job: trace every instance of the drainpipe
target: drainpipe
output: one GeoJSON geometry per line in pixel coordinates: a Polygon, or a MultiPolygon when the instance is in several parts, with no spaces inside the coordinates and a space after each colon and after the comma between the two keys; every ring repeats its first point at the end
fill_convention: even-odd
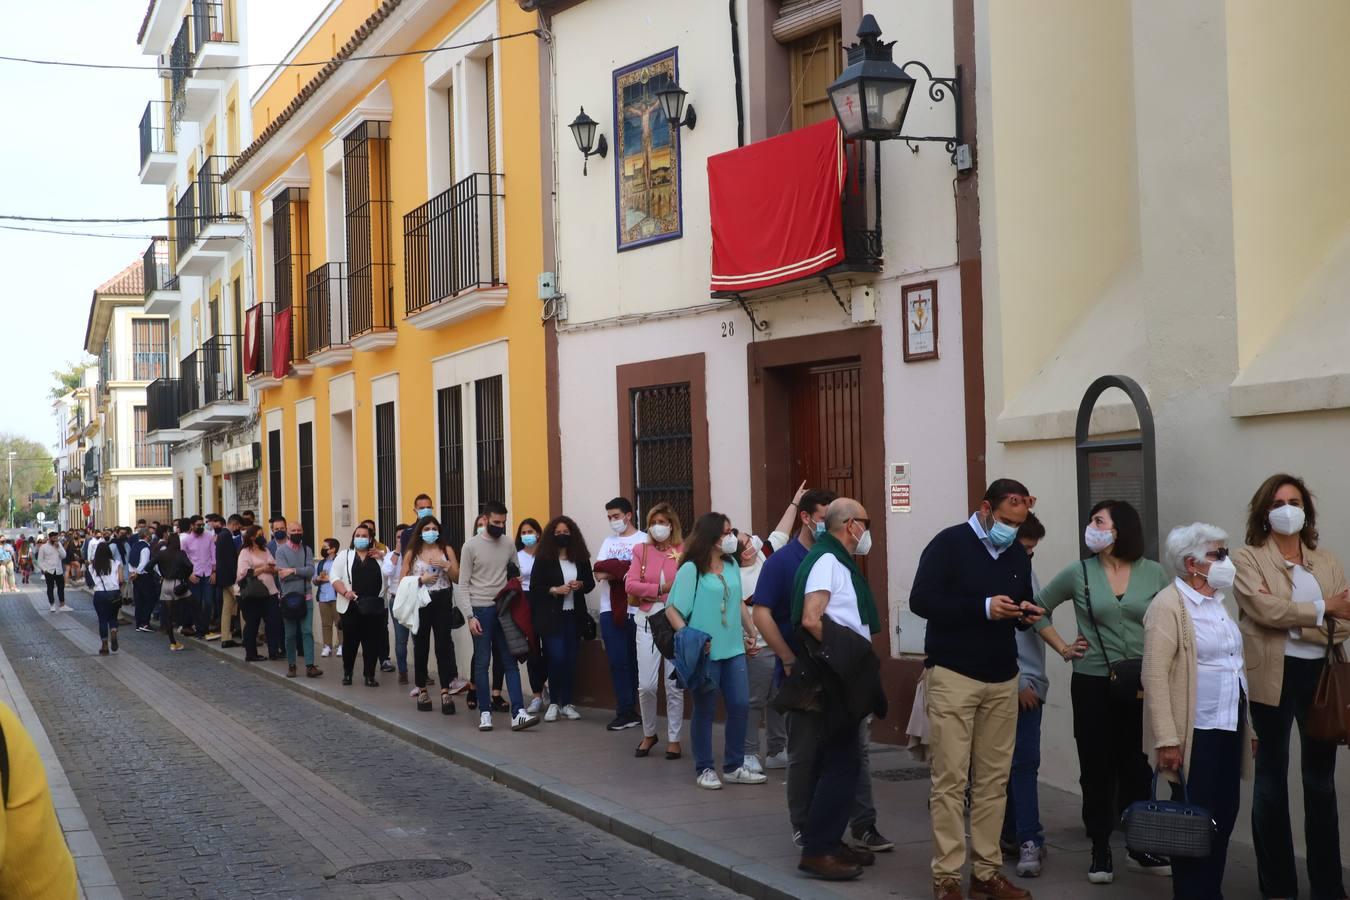
{"type": "MultiPolygon", "coordinates": [[[[983,496],[986,484],[986,429],[982,267],[978,171],[977,167],[957,175],[955,181],[955,207],[962,318],[962,352],[965,440],[969,508],[974,508],[983,496]]],[[[975,99],[978,81],[975,47],[974,0],[953,0],[955,62],[961,70],[963,98],[961,127],[974,159],[978,157],[978,137],[975,99]]]]}
{"type": "Polygon", "coordinates": [[[745,145],[745,116],[742,77],[742,67],[740,49],[740,37],[737,10],[737,0],[729,0],[729,12],[731,31],[732,63],[733,67],[737,122],[737,134],[738,148],[745,145]]]}

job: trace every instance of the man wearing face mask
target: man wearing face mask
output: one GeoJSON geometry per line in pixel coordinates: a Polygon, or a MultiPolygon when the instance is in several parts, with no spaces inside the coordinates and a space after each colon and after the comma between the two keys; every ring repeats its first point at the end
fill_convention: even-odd
{"type": "Polygon", "coordinates": [[[1002,858],[999,843],[1017,726],[1019,670],[1015,633],[1039,620],[1042,610],[1034,604],[1030,562],[1016,535],[1034,501],[1024,484],[1011,479],[998,479],[990,485],[979,507],[967,522],[945,529],[932,539],[919,560],[910,600],[912,612],[926,620],[927,709],[932,757],[930,804],[934,843],[932,866],[934,900],[961,899],[961,871],[966,855],[964,808],[967,781],[972,783],[970,816],[972,872],[969,897],[993,900],[1024,900],[1031,896],[1001,874],[1002,858]]]}
{"type": "Polygon", "coordinates": [[[299,615],[284,615],[285,647],[288,663],[288,677],[295,677],[297,673],[296,659],[298,643],[305,660],[307,677],[317,677],[323,673],[315,665],[313,630],[313,605],[310,593],[311,580],[314,574],[314,555],[312,549],[304,544],[303,526],[300,521],[288,522],[286,543],[280,544],[274,554],[278,570],[279,589],[284,610],[294,609],[295,603],[304,611],[299,615]]]}
{"type": "MultiPolygon", "coordinates": [[[[419,523],[434,515],[434,504],[432,498],[425,493],[421,493],[414,499],[414,523],[419,523]]],[[[399,554],[406,552],[409,543],[415,529],[406,527],[397,541],[399,554]]]]}
{"type": "Polygon", "coordinates": [[[181,548],[192,564],[192,574],[189,579],[192,601],[189,612],[185,610],[185,621],[192,622],[195,615],[196,628],[186,627],[181,630],[185,636],[208,636],[211,620],[214,613],[214,586],[212,581],[215,570],[215,536],[206,534],[204,518],[199,515],[191,517],[187,533],[181,537],[181,548]]]}
{"type": "Polygon", "coordinates": [[[611,535],[605,538],[596,556],[593,572],[599,597],[599,624],[609,666],[616,702],[616,716],[606,727],[612,732],[641,725],[637,702],[638,672],[636,642],[636,624],[623,587],[628,565],[632,559],[634,546],[648,541],[647,535],[633,526],[633,506],[626,497],[615,497],[605,505],[611,535]]]}

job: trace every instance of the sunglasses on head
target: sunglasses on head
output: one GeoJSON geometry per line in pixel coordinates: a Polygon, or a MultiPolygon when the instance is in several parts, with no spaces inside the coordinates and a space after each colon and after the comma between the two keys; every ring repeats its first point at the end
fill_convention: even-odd
{"type": "Polygon", "coordinates": [[[1205,554],[1205,558],[1215,561],[1221,561],[1228,558],[1229,554],[1228,548],[1220,548],[1214,551],[1211,551],[1205,554]]]}

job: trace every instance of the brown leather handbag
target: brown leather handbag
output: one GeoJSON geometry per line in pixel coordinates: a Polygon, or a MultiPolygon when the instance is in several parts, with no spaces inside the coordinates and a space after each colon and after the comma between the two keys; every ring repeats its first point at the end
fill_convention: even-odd
{"type": "Polygon", "coordinates": [[[1350,662],[1346,661],[1343,648],[1337,644],[1335,637],[1335,619],[1327,618],[1329,637],[1326,661],[1307,714],[1307,729],[1309,736],[1318,740],[1343,744],[1350,743],[1350,662]]]}

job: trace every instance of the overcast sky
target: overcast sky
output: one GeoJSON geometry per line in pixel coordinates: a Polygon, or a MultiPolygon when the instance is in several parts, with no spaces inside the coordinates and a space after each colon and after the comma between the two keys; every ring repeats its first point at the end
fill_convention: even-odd
{"type": "MultiPolygon", "coordinates": [[[[163,187],[139,185],[138,123],[147,101],[160,92],[154,71],[97,71],[0,62],[0,109],[4,110],[6,139],[0,142],[0,215],[101,218],[163,216],[163,187]]],[[[57,440],[49,395],[50,371],[83,357],[83,342],[93,288],[141,257],[149,235],[163,230],[163,225],[61,226],[0,221],[0,225],[75,229],[136,235],[137,239],[51,235],[0,229],[0,378],[6,398],[0,408],[0,432],[17,433],[51,446],[57,440]]],[[[139,55],[135,40],[148,0],[64,0],[58,3],[0,2],[6,26],[0,30],[0,55],[151,66],[155,59],[139,55]]],[[[249,62],[278,62],[326,4],[324,0],[254,0],[249,5],[249,62]]],[[[269,68],[250,69],[246,97],[268,76],[269,68]]]]}

